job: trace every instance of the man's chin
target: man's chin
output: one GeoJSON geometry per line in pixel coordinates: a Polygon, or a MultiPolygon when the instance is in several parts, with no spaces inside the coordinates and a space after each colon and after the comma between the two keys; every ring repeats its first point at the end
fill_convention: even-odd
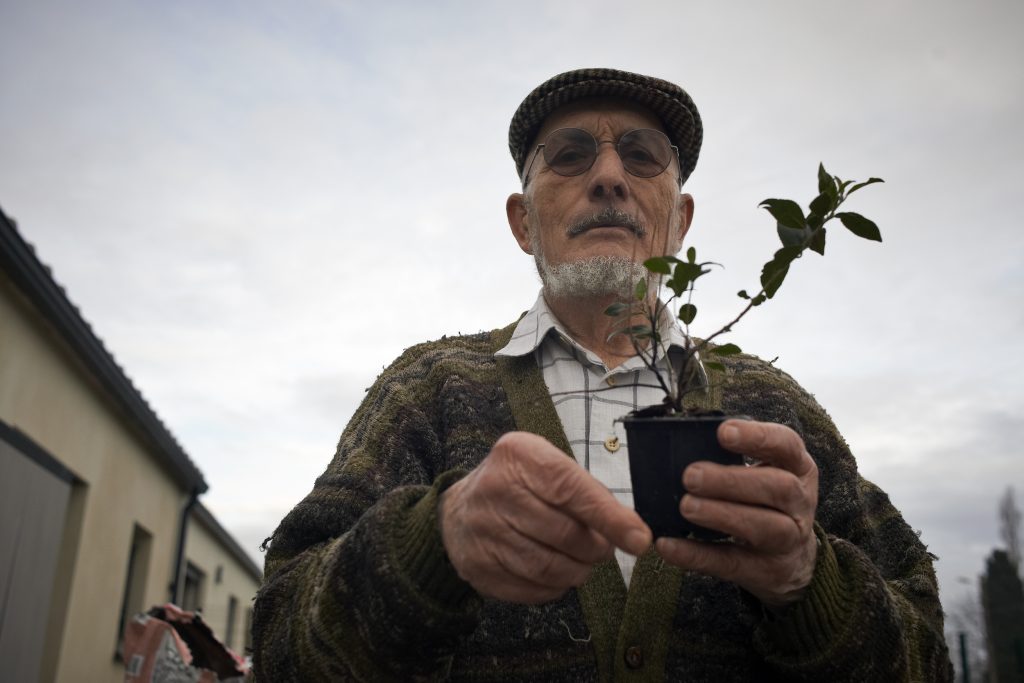
{"type": "Polygon", "coordinates": [[[568,297],[585,298],[616,296],[628,298],[637,281],[649,275],[645,268],[628,257],[619,255],[598,255],[550,265],[541,258],[536,258],[538,270],[546,292],[555,297],[564,298],[568,297]]]}

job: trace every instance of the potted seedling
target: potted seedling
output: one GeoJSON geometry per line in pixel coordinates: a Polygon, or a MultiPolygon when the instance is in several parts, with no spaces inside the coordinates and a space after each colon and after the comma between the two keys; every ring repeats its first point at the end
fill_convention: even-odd
{"type": "Polygon", "coordinates": [[[717,330],[698,340],[689,334],[698,310],[693,301],[695,283],[718,264],[698,261],[695,248],[690,247],[683,258],[664,256],[647,259],[643,265],[652,277],[640,279],[628,301],[614,303],[605,313],[618,319],[614,334],[626,334],[643,363],[653,372],[664,395],[662,403],[637,410],[621,419],[626,429],[635,507],[656,536],[674,536],[713,540],[724,538],[723,534],[688,522],[679,512],[679,504],[684,492],[681,473],[692,461],[705,460],[732,465],[743,465],[744,458],[721,447],[717,439],[717,427],[727,417],[719,411],[695,409],[691,397],[709,391],[709,369],[724,377],[725,367],[719,359],[742,352],[734,343],[712,343],[728,332],[751,311],[776,295],[794,261],[809,250],[825,255],[826,226],[836,218],[857,237],[881,242],[880,231],[872,221],[856,213],[838,211],[842,204],[855,192],[868,185],[882,181],[876,177],[859,183],[832,176],[820,164],[818,170],[818,194],[810,203],[806,215],[798,203],[788,199],[767,199],[759,204],[775,218],[781,246],[761,269],[759,291],[751,295],[744,289],[737,294],[746,303],[737,316],[717,330]],[[674,315],[682,324],[687,341],[679,362],[661,363],[667,349],[658,322],[666,315],[674,315]],[[664,301],[650,295],[648,281],[656,281],[668,291],[664,301]]]}

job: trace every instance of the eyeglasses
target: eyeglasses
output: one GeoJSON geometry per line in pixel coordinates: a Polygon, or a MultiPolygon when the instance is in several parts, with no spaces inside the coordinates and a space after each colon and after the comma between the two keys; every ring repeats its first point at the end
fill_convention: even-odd
{"type": "Polygon", "coordinates": [[[524,176],[524,188],[529,179],[532,167],[541,151],[548,167],[561,176],[578,176],[589,170],[595,162],[600,144],[614,144],[625,170],[632,175],[643,178],[654,177],[662,173],[669,165],[674,155],[678,158],[678,149],[663,132],[652,129],[637,129],[626,132],[616,141],[599,141],[588,131],[578,128],[563,128],[554,131],[548,135],[544,142],[538,145],[524,176]]]}

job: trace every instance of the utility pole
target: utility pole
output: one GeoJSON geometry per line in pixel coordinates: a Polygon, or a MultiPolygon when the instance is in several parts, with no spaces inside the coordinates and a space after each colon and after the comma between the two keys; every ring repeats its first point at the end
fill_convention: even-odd
{"type": "Polygon", "coordinates": [[[959,634],[959,644],[961,661],[962,683],[971,683],[969,668],[969,661],[967,651],[967,636],[966,632],[962,631],[959,634]]]}

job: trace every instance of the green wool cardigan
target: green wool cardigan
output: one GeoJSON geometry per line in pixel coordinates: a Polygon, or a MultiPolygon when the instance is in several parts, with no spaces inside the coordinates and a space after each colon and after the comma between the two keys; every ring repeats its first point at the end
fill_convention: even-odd
{"type": "Polygon", "coordinates": [[[493,332],[444,339],[410,348],[378,378],[342,435],[335,456],[308,496],[285,517],[268,542],[265,578],[256,600],[253,628],[255,670],[258,681],[415,680],[534,681],[952,681],[931,556],[882,491],[859,476],[853,456],[823,409],[787,375],[759,359],[743,355],[726,358],[726,372],[712,377],[715,388],[707,402],[728,412],[788,425],[801,435],[820,470],[820,492],[817,524],[820,546],[813,579],[804,597],[781,614],[768,613],[737,585],[668,565],[652,550],[639,558],[628,591],[614,559],[598,565],[585,585],[548,604],[532,607],[482,598],[457,575],[445,556],[436,514],[440,493],[480,462],[501,434],[518,429],[538,434],[572,454],[534,357],[494,358],[512,334],[513,325],[493,332]]]}

